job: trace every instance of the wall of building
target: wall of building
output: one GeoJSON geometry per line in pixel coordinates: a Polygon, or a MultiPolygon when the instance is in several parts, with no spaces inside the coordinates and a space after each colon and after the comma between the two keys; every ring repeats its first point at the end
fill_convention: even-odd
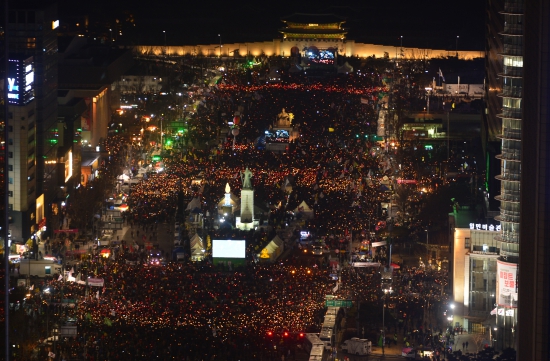
{"type": "Polygon", "coordinates": [[[8,200],[12,210],[13,223],[9,226],[12,232],[12,237],[16,240],[25,240],[29,238],[36,220],[35,214],[36,182],[36,107],[36,102],[34,101],[24,106],[10,106],[9,108],[11,129],[9,133],[8,148],[11,156],[7,159],[11,168],[9,172],[9,189],[8,200]]]}
{"type": "Polygon", "coordinates": [[[464,321],[465,311],[468,306],[468,291],[467,285],[469,262],[469,257],[467,257],[468,251],[465,247],[465,239],[470,237],[470,229],[460,228],[455,228],[453,246],[453,267],[452,271],[453,283],[453,291],[452,293],[453,301],[455,305],[454,318],[453,322],[458,322],[466,328],[464,321]]]}
{"type": "MultiPolygon", "coordinates": [[[[400,48],[395,46],[389,46],[372,44],[358,43],[352,40],[348,40],[344,42],[337,41],[333,43],[329,41],[305,40],[300,42],[290,41],[282,41],[277,38],[272,41],[248,43],[240,43],[222,44],[222,49],[221,53],[222,57],[229,57],[234,56],[237,52],[242,56],[249,54],[253,56],[259,56],[263,54],[270,56],[290,56],[292,46],[297,46],[301,53],[304,47],[314,46],[321,48],[336,47],[340,53],[349,56],[367,57],[372,56],[379,58],[386,55],[391,58],[400,57],[400,48]]],[[[138,54],[147,55],[154,55],[158,56],[164,54],[170,56],[199,55],[208,56],[219,56],[220,52],[219,48],[220,44],[205,44],[203,45],[161,46],[141,45],[137,45],[133,48],[138,54]]],[[[456,56],[456,52],[447,50],[435,49],[403,48],[403,57],[407,58],[426,59],[441,57],[456,56]]],[[[468,60],[471,59],[484,57],[483,51],[458,51],[459,58],[468,60]]]]}

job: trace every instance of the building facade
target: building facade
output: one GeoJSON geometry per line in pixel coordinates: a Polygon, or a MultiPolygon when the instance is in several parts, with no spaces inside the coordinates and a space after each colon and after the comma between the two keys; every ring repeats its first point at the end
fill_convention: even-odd
{"type": "Polygon", "coordinates": [[[59,22],[57,18],[57,4],[50,1],[29,1],[23,2],[11,1],[7,27],[10,35],[8,41],[10,54],[19,54],[33,57],[35,106],[36,148],[36,182],[35,191],[38,198],[43,197],[43,211],[35,215],[35,232],[40,228],[45,230],[42,219],[46,218],[47,224],[51,219],[51,215],[57,212],[58,206],[59,181],[57,175],[57,138],[58,134],[57,103],[57,29],[59,22]]]}
{"type": "Polygon", "coordinates": [[[501,154],[497,156],[501,164],[501,172],[496,178],[501,181],[500,194],[494,198],[500,202],[500,214],[496,218],[501,224],[501,232],[496,238],[499,243],[499,257],[497,265],[498,280],[496,303],[505,310],[496,316],[501,318],[497,325],[496,334],[500,344],[504,347],[515,347],[514,330],[517,320],[517,315],[516,311],[518,299],[517,286],[517,276],[520,246],[520,220],[521,216],[520,205],[520,183],[522,176],[522,155],[521,157],[523,118],[522,114],[523,88],[523,42],[524,0],[505,0],[503,8],[500,13],[503,19],[502,42],[502,72],[498,74],[502,82],[501,91],[498,95],[502,100],[502,111],[498,115],[502,120],[501,132],[497,136],[501,141],[501,154]]]}
{"type": "MultiPolygon", "coordinates": [[[[469,332],[482,333],[489,335],[489,329],[495,327],[496,321],[491,315],[496,308],[495,304],[497,281],[497,261],[499,253],[498,243],[495,239],[495,233],[499,233],[499,226],[478,224],[471,223],[468,227],[458,227],[453,230],[453,269],[453,300],[456,306],[453,318],[454,326],[462,327],[469,332]]],[[[493,336],[492,345],[499,348],[493,336]]]]}
{"type": "Polygon", "coordinates": [[[8,73],[8,126],[8,204],[10,215],[10,228],[12,241],[25,242],[32,237],[36,231],[36,218],[43,219],[43,209],[41,204],[36,205],[36,102],[34,96],[34,66],[33,57],[24,55],[20,56],[10,55],[8,73]]]}

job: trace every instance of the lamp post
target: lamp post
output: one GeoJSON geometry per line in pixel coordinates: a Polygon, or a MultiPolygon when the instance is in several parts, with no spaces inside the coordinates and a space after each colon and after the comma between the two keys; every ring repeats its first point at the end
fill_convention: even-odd
{"type": "Polygon", "coordinates": [[[457,34],[456,41],[456,47],[455,45],[456,56],[458,59],[458,43],[459,37],[457,34]]]}
{"type": "Polygon", "coordinates": [[[164,46],[166,47],[167,44],[166,39],[166,32],[167,31],[163,30],[164,38],[164,46]]]}
{"type": "Polygon", "coordinates": [[[403,49],[402,45],[403,37],[401,34],[400,39],[400,56],[402,60],[403,54],[403,49]]]}
{"type": "Polygon", "coordinates": [[[428,263],[430,258],[429,243],[429,230],[427,227],[425,231],[426,233],[426,248],[427,252],[426,263],[428,263]]]}
{"type": "Polygon", "coordinates": [[[222,52],[222,41],[221,34],[218,34],[219,39],[219,43],[220,43],[219,48],[220,50],[219,49],[220,58],[221,60],[222,52]]]}
{"type": "Polygon", "coordinates": [[[390,288],[391,289],[384,288],[386,289],[383,289],[384,294],[383,299],[383,326],[381,331],[382,341],[382,349],[383,357],[385,354],[385,315],[386,301],[387,295],[392,293],[392,289],[390,288]]]}
{"type": "Polygon", "coordinates": [[[55,324],[53,326],[52,332],[54,344],[53,354],[54,352],[54,359],[56,356],[56,343],[59,333],[58,326],[59,325],[55,324]]]}

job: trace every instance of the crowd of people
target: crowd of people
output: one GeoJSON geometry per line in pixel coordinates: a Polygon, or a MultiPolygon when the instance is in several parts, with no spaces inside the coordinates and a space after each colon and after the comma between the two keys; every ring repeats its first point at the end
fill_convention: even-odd
{"type": "MultiPolygon", "coordinates": [[[[396,166],[369,136],[376,133],[376,105],[379,93],[386,90],[379,76],[374,74],[330,78],[314,83],[291,83],[248,86],[243,73],[234,72],[225,75],[220,85],[208,88],[189,125],[190,133],[186,135],[195,145],[163,159],[163,172],[149,174],[130,190],[126,219],[133,225],[149,227],[160,222],[173,222],[185,205],[180,203],[184,199],[199,198],[199,212],[214,214],[227,182],[237,196],[241,187],[240,172],[248,167],[252,173],[256,197],[268,211],[266,221],[273,230],[282,230],[288,222],[288,216],[303,200],[314,209],[315,218],[303,224],[317,237],[349,242],[348,231],[369,235],[376,223],[384,216],[379,210],[380,203],[389,196],[380,181],[384,174],[392,174],[396,166]],[[258,148],[254,139],[271,127],[282,108],[293,114],[293,125],[300,133],[299,139],[290,143],[284,153],[275,153],[258,148]],[[232,146],[233,136],[229,131],[222,141],[215,140],[237,111],[240,119],[237,147],[232,146]]],[[[63,309],[64,317],[77,319],[79,335],[58,345],[63,355],[83,355],[88,360],[104,359],[125,360],[147,359],[210,360],[230,360],[257,359],[270,350],[265,334],[317,332],[321,325],[325,296],[330,293],[377,305],[381,302],[381,289],[375,277],[349,270],[344,270],[342,288],[334,289],[335,283],[326,264],[307,267],[294,260],[271,264],[248,262],[246,269],[221,269],[208,262],[192,263],[172,263],[156,266],[132,265],[119,256],[115,261],[99,259],[89,261],[82,275],[104,279],[105,287],[97,287],[51,279],[44,287],[50,287],[53,300],[69,295],[78,301],[78,307],[63,309]]],[[[430,294],[417,289],[418,273],[408,273],[402,278],[394,302],[412,305],[413,293],[430,294]],[[404,303],[396,297],[406,297],[408,301],[404,303]],[[416,282],[407,288],[409,279],[416,282]]],[[[402,306],[394,316],[404,320],[403,313],[411,315],[404,325],[406,330],[418,329],[419,323],[418,306],[402,306]]],[[[125,155],[125,165],[133,169],[133,176],[138,175],[142,149],[130,149],[125,155]]],[[[136,236],[135,243],[142,245],[143,241],[136,236]]]]}

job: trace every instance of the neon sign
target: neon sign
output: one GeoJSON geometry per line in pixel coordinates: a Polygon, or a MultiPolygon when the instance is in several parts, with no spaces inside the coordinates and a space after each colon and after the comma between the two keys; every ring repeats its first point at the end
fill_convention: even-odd
{"type": "Polygon", "coordinates": [[[9,59],[8,93],[7,91],[8,100],[10,104],[23,105],[27,104],[34,99],[34,91],[33,87],[34,81],[34,73],[32,63],[34,58],[30,57],[25,59],[9,59]]]}

